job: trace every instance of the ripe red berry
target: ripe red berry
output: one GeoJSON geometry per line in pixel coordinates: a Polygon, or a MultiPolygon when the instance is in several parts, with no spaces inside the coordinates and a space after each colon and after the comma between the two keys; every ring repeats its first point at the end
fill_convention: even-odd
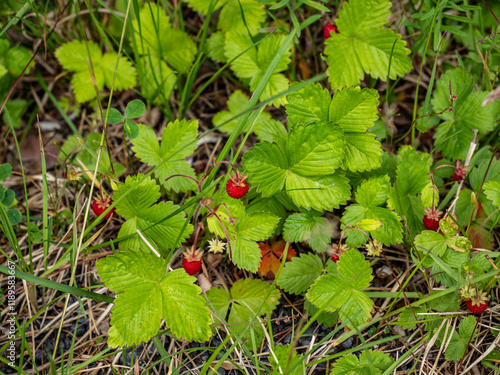
{"type": "Polygon", "coordinates": [[[338,30],[336,26],[329,23],[328,22],[325,26],[324,31],[324,38],[327,39],[331,37],[331,33],[332,31],[337,34],[338,32],[338,30]]]}
{"type": "Polygon", "coordinates": [[[439,223],[440,219],[437,219],[429,218],[426,214],[423,219],[423,222],[425,229],[430,230],[437,231],[439,228],[439,223]]]}
{"type": "Polygon", "coordinates": [[[188,250],[184,253],[184,257],[182,263],[184,270],[191,276],[195,275],[201,270],[202,264],[202,260],[203,252],[199,250],[196,250],[194,246],[188,250]]]}
{"type": "Polygon", "coordinates": [[[185,258],[182,260],[182,264],[184,269],[190,276],[194,276],[195,275],[201,270],[202,264],[202,260],[189,261],[189,260],[185,258]]]}
{"type": "Polygon", "coordinates": [[[231,175],[229,180],[226,186],[226,190],[229,196],[236,199],[239,199],[243,197],[248,193],[249,189],[248,183],[246,182],[246,178],[243,174],[237,171],[232,175],[231,175]]]}
{"type": "MultiPolygon", "coordinates": [[[[110,196],[106,195],[102,195],[104,196],[98,197],[96,198],[92,204],[92,209],[94,213],[98,216],[99,216],[112,204],[112,200],[110,196]]],[[[109,218],[115,211],[115,208],[112,208],[104,217],[105,219],[109,218]]]]}
{"type": "Polygon", "coordinates": [[[475,304],[473,301],[475,300],[470,300],[466,302],[468,310],[474,314],[476,315],[480,315],[481,314],[487,309],[488,305],[488,301],[482,301],[478,303],[480,304],[475,304]]]}
{"type": "Polygon", "coordinates": [[[331,255],[331,260],[336,263],[338,262],[339,258],[339,256],[337,254],[333,253],[331,255]]]}

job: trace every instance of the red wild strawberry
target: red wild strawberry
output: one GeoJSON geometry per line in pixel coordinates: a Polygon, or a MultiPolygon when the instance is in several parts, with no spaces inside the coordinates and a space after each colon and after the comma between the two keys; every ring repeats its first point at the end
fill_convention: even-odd
{"type": "Polygon", "coordinates": [[[338,30],[336,26],[329,23],[328,22],[325,26],[324,31],[324,38],[327,39],[331,37],[331,33],[332,31],[337,34],[338,32],[338,30]]]}
{"type": "Polygon", "coordinates": [[[337,254],[333,253],[331,255],[331,260],[336,263],[339,261],[339,256],[337,254]]]}
{"type": "Polygon", "coordinates": [[[239,171],[236,171],[230,178],[226,186],[226,190],[229,196],[236,199],[239,199],[243,197],[248,193],[249,189],[248,184],[246,181],[246,176],[242,175],[239,171]]]}
{"type": "Polygon", "coordinates": [[[467,301],[466,304],[469,311],[476,315],[479,315],[483,313],[487,308],[489,303],[488,302],[485,298],[484,296],[480,295],[479,297],[475,297],[472,299],[467,301]]]}
{"type": "Polygon", "coordinates": [[[196,275],[201,269],[202,265],[202,261],[203,251],[195,250],[194,247],[192,249],[185,252],[182,262],[183,267],[186,272],[191,276],[196,275]]]}
{"type": "Polygon", "coordinates": [[[425,228],[425,229],[430,230],[436,231],[439,229],[439,225],[440,217],[442,213],[441,211],[436,211],[433,209],[426,209],[425,211],[425,215],[423,219],[423,224],[425,228]]]}
{"type": "Polygon", "coordinates": [[[453,180],[459,182],[464,180],[466,176],[467,172],[467,167],[461,165],[459,160],[456,164],[455,170],[452,177],[453,180]]]}
{"type": "MultiPolygon", "coordinates": [[[[112,199],[109,195],[103,194],[102,196],[95,198],[94,202],[92,204],[92,209],[94,213],[98,216],[99,216],[106,211],[112,203],[112,199]]],[[[112,208],[104,217],[105,219],[110,217],[115,211],[115,208],[112,208]]]]}

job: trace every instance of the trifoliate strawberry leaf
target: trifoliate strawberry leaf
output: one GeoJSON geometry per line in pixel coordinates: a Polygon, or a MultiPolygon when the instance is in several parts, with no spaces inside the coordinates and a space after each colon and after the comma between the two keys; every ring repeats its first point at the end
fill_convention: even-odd
{"type": "Polygon", "coordinates": [[[244,339],[251,340],[252,336],[251,329],[258,338],[262,338],[264,333],[260,324],[253,325],[248,329],[248,323],[252,320],[254,316],[269,313],[275,309],[278,304],[280,296],[280,292],[273,286],[260,280],[252,279],[245,279],[234,282],[229,295],[224,289],[212,288],[207,293],[207,297],[223,318],[226,318],[228,309],[230,311],[227,320],[233,330],[240,335],[247,329],[244,339]]]}
{"type": "Polygon", "coordinates": [[[231,241],[232,255],[231,259],[234,264],[238,266],[238,268],[245,269],[251,272],[257,272],[259,266],[261,261],[261,252],[257,242],[249,240],[244,239],[238,236],[237,235],[235,240],[231,241]]]}
{"type": "Polygon", "coordinates": [[[341,321],[347,323],[347,326],[352,329],[356,326],[364,324],[371,316],[371,311],[373,302],[363,290],[367,288],[373,278],[370,264],[357,249],[350,249],[342,254],[337,264],[338,274],[329,274],[321,276],[311,287],[307,293],[306,298],[317,307],[332,312],[340,308],[339,314],[341,321]]]}
{"type": "MultiPolygon", "coordinates": [[[[327,121],[329,118],[329,111],[331,99],[328,90],[324,89],[320,84],[311,83],[290,94],[286,97],[287,101],[286,110],[288,117],[288,125],[291,129],[296,124],[301,123],[306,125],[312,122],[319,122],[323,120],[327,121]]],[[[292,87],[298,83],[291,84],[292,87]]]]}
{"type": "Polygon", "coordinates": [[[494,206],[499,207],[500,207],[500,181],[491,181],[484,184],[484,192],[489,200],[491,201],[494,206]]]}
{"type": "Polygon", "coordinates": [[[289,345],[278,345],[273,350],[275,357],[271,355],[270,360],[271,366],[273,367],[273,371],[270,375],[279,375],[285,373],[289,375],[298,375],[305,374],[306,372],[305,364],[302,360],[302,355],[297,355],[295,348],[294,348],[289,345]]]}
{"type": "Polygon", "coordinates": [[[336,361],[332,368],[331,375],[344,375],[353,374],[362,375],[381,374],[389,368],[394,363],[394,359],[387,354],[380,351],[376,351],[368,350],[369,354],[365,349],[358,359],[354,354],[349,354],[336,361]]]}
{"type": "Polygon", "coordinates": [[[102,53],[100,47],[96,44],[92,42],[88,42],[88,49],[86,43],[82,41],[75,40],[64,44],[56,50],[55,54],[59,62],[65,69],[77,72],[86,71],[90,70],[88,60],[89,56],[88,51],[89,50],[91,59],[93,64],[97,65],[101,63],[102,53]]]}
{"type": "Polygon", "coordinates": [[[174,215],[172,214],[180,208],[170,202],[162,202],[155,204],[159,196],[159,188],[154,180],[149,177],[134,187],[137,181],[143,177],[140,173],[137,177],[127,177],[124,184],[119,184],[117,189],[114,194],[115,201],[129,191],[128,195],[116,204],[117,212],[127,220],[121,227],[118,237],[121,238],[130,235],[134,236],[120,241],[120,249],[125,250],[131,248],[136,249],[140,248],[149,249],[137,233],[138,228],[148,240],[156,243],[166,249],[172,249],[178,247],[193,231],[192,225],[188,224],[182,233],[185,220],[183,211],[174,215]]]}
{"type": "Polygon", "coordinates": [[[244,239],[256,241],[263,241],[269,238],[273,233],[275,228],[279,221],[279,217],[268,213],[260,212],[256,212],[245,215],[245,216],[237,226],[237,232],[240,237],[244,239]]]}
{"type": "Polygon", "coordinates": [[[326,251],[327,247],[330,243],[335,229],[328,219],[321,217],[321,212],[309,211],[305,211],[293,214],[288,217],[285,223],[283,237],[287,240],[293,242],[298,242],[307,241],[313,250],[320,252],[326,251]]]}
{"type": "Polygon", "coordinates": [[[276,280],[277,285],[282,289],[289,293],[300,294],[306,291],[310,286],[323,272],[323,264],[320,258],[314,254],[310,253],[303,253],[298,257],[294,257],[290,262],[286,262],[284,267],[276,280]]]}
{"type": "Polygon", "coordinates": [[[332,33],[330,38],[326,40],[325,53],[327,57],[329,79],[334,89],[358,84],[363,78],[366,72],[374,78],[379,78],[385,81],[388,77],[393,80],[412,70],[411,60],[408,56],[410,50],[405,48],[406,44],[400,35],[389,29],[382,27],[389,21],[391,2],[387,0],[351,0],[343,4],[336,21],[338,33],[332,33]]]}
{"type": "MultiPolygon", "coordinates": [[[[342,218],[342,228],[349,226],[354,226],[366,219],[375,220],[383,224],[370,232],[374,239],[386,245],[402,242],[402,227],[397,214],[390,210],[378,206],[385,203],[390,187],[389,176],[385,175],[380,177],[373,177],[360,185],[356,193],[356,200],[359,204],[350,205],[346,209],[342,218]]],[[[345,234],[347,235],[346,243],[352,246],[359,246],[367,242],[368,238],[363,233],[353,229],[347,229],[345,234]]]]}
{"type": "Polygon", "coordinates": [[[248,31],[252,35],[256,34],[261,27],[261,25],[265,20],[265,11],[263,7],[263,4],[253,0],[242,0],[238,1],[228,1],[224,6],[220,13],[217,28],[225,32],[231,32],[229,31],[239,32],[243,30],[248,31]]]}
{"type": "Polygon", "coordinates": [[[340,166],[343,155],[342,131],[338,125],[325,122],[306,125],[297,125],[290,133],[284,149],[278,145],[266,143],[260,144],[251,149],[243,156],[242,163],[249,176],[249,181],[258,186],[258,190],[265,197],[273,195],[281,190],[285,181],[287,193],[296,205],[317,210],[329,210],[345,203],[351,193],[347,180],[342,173],[335,173],[335,169],[340,166]]]}
{"type": "Polygon", "coordinates": [[[185,159],[193,153],[196,148],[196,141],[198,126],[198,122],[193,120],[188,121],[184,120],[181,121],[177,120],[174,123],[170,122],[163,131],[161,147],[153,130],[145,125],[139,124],[139,135],[131,141],[133,145],[132,149],[141,160],[151,166],[155,166],[161,163],[155,170],[155,175],[159,181],[166,189],[171,190],[184,192],[196,188],[194,181],[184,177],[175,177],[165,181],[169,177],[176,174],[188,175],[195,178],[194,171],[185,159]]]}
{"type": "Polygon", "coordinates": [[[459,361],[464,355],[468,345],[474,340],[477,334],[475,330],[476,324],[476,319],[472,316],[468,316],[461,321],[458,330],[459,330],[458,334],[455,330],[453,330],[451,339],[445,353],[445,356],[448,361],[459,361]]]}
{"type": "Polygon", "coordinates": [[[500,105],[496,100],[486,106],[482,106],[482,102],[486,99],[489,93],[479,91],[473,92],[473,83],[469,74],[461,68],[455,68],[447,71],[440,79],[437,84],[432,101],[433,108],[436,113],[443,111],[439,116],[444,122],[438,126],[435,135],[436,143],[435,141],[436,150],[441,151],[447,157],[453,160],[462,159],[466,158],[473,135],[472,129],[477,129],[480,134],[484,134],[492,130],[500,112],[500,105]],[[450,105],[450,83],[451,85],[451,94],[456,95],[457,99],[453,103],[453,108],[450,113],[447,109],[450,105]]]}
{"type": "Polygon", "coordinates": [[[412,149],[407,149],[403,152],[400,152],[401,159],[397,168],[397,179],[389,194],[388,205],[390,208],[406,218],[406,222],[409,228],[411,236],[415,236],[424,229],[423,223],[424,211],[422,201],[419,196],[423,188],[427,185],[430,169],[428,163],[428,155],[422,153],[418,153],[412,149]]]}
{"type": "Polygon", "coordinates": [[[135,69],[131,62],[125,56],[120,56],[117,69],[116,70],[116,77],[114,80],[116,63],[118,56],[116,52],[109,52],[104,55],[101,61],[101,65],[103,70],[105,83],[108,88],[111,88],[114,81],[114,90],[125,90],[134,87],[137,82],[135,69]]]}
{"type": "Polygon", "coordinates": [[[275,229],[274,235],[280,235],[282,231],[285,220],[288,217],[287,210],[285,207],[276,196],[268,198],[262,198],[254,199],[251,203],[246,206],[246,213],[259,212],[267,212],[279,217],[280,221],[275,229]]]}
{"type": "Polygon", "coordinates": [[[203,341],[209,339],[211,335],[209,310],[205,307],[204,299],[200,295],[201,289],[193,283],[197,280],[182,270],[177,270],[167,273],[167,264],[164,259],[157,257],[149,251],[126,249],[100,260],[96,264],[99,276],[108,288],[118,294],[115,304],[112,310],[111,325],[109,332],[108,346],[113,347],[138,344],[142,342],[146,342],[157,333],[163,318],[168,327],[177,337],[189,340],[203,341]]]}

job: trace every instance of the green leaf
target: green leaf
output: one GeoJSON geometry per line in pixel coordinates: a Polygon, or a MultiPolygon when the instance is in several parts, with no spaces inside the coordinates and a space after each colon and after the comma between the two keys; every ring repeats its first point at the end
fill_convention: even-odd
{"type": "Polygon", "coordinates": [[[339,33],[333,33],[326,43],[325,53],[327,57],[329,79],[334,89],[358,84],[363,79],[365,72],[369,74],[374,78],[379,78],[385,81],[388,75],[390,79],[396,79],[412,69],[411,61],[407,55],[411,52],[405,47],[406,43],[400,35],[389,29],[382,27],[387,23],[387,19],[390,15],[391,2],[387,0],[351,0],[343,5],[339,13],[336,23],[339,33]]]}
{"type": "Polygon", "coordinates": [[[90,72],[91,71],[85,70],[75,73],[71,81],[76,100],[80,103],[86,102],[96,98],[96,89],[94,85],[94,80],[100,93],[103,90],[105,81],[104,73],[100,65],[95,65],[93,72],[93,77],[90,72]]]}
{"type": "Polygon", "coordinates": [[[29,102],[23,99],[9,99],[6,104],[4,108],[3,115],[3,119],[7,126],[15,128],[16,129],[20,128],[22,115],[25,113],[28,108],[29,102]]]}
{"type": "Polygon", "coordinates": [[[274,371],[270,375],[280,375],[285,373],[291,375],[300,375],[306,373],[305,365],[302,361],[302,355],[297,355],[296,350],[292,346],[288,345],[279,345],[274,348],[273,352],[276,357],[277,361],[275,360],[274,356],[270,356],[270,361],[274,371]],[[291,371],[287,371],[292,368],[295,368],[291,371]]]}
{"type": "Polygon", "coordinates": [[[209,57],[216,61],[221,62],[226,62],[226,57],[224,53],[225,37],[225,32],[214,32],[207,41],[206,51],[209,57]]]}
{"type": "Polygon", "coordinates": [[[344,132],[355,133],[365,133],[367,129],[373,127],[378,117],[379,93],[373,89],[361,89],[357,86],[352,88],[345,88],[336,92],[331,101],[329,108],[329,121],[340,124],[344,132]]]}
{"type": "Polygon", "coordinates": [[[356,227],[364,231],[374,231],[379,228],[383,225],[379,220],[373,219],[364,219],[359,222],[355,224],[356,227]]]}
{"type": "Polygon", "coordinates": [[[2,181],[9,177],[10,176],[12,172],[12,168],[11,164],[7,163],[5,163],[0,165],[0,181],[2,181]]]}
{"type": "Polygon", "coordinates": [[[391,356],[380,351],[365,350],[360,356],[358,361],[356,356],[352,354],[349,354],[336,361],[332,368],[331,375],[352,375],[350,374],[365,375],[380,374],[389,369],[394,362],[394,360],[391,356]],[[379,371],[373,372],[372,367],[379,371]]]}
{"type": "Polygon", "coordinates": [[[176,248],[192,233],[193,229],[190,224],[183,230],[186,215],[182,212],[173,215],[180,208],[170,202],[162,202],[153,205],[159,197],[159,188],[153,180],[149,177],[134,187],[137,181],[144,176],[139,174],[137,177],[127,177],[124,184],[120,184],[114,194],[115,201],[131,189],[134,189],[118,203],[116,205],[117,212],[127,220],[121,227],[118,237],[124,237],[128,235],[133,235],[132,237],[120,241],[120,248],[123,250],[130,248],[137,249],[141,247],[147,249],[148,247],[144,242],[137,234],[136,230],[139,229],[146,238],[151,242],[156,243],[166,249],[176,248]],[[178,237],[180,241],[176,241],[178,237]]]}
{"type": "Polygon", "coordinates": [[[131,37],[136,42],[131,44],[137,46],[139,55],[162,54],[162,47],[168,47],[166,40],[168,32],[171,28],[169,19],[162,8],[153,3],[149,2],[141,10],[139,16],[139,20],[132,20],[132,30],[131,37]]]}
{"type": "Polygon", "coordinates": [[[425,306],[415,306],[413,307],[405,307],[399,317],[397,324],[408,330],[414,330],[416,327],[416,322],[426,319],[422,316],[418,316],[418,314],[423,313],[429,312],[425,306]]]}
{"type": "Polygon", "coordinates": [[[291,261],[285,263],[285,266],[279,274],[276,282],[279,287],[289,293],[300,294],[306,291],[315,280],[322,274],[323,268],[323,264],[319,257],[311,253],[303,253],[298,257],[293,257],[291,261]]]}
{"type": "Polygon", "coordinates": [[[210,6],[213,1],[215,4],[213,11],[215,11],[225,5],[228,1],[229,0],[217,0],[219,1],[212,0],[206,1],[208,0],[186,0],[186,3],[192,8],[196,11],[205,15],[207,14],[210,6]]]}
{"type": "Polygon", "coordinates": [[[198,126],[198,121],[176,120],[174,123],[170,122],[163,131],[161,147],[158,143],[158,140],[153,130],[143,124],[138,124],[139,130],[139,135],[135,138],[131,140],[133,145],[132,149],[141,160],[151,166],[154,166],[164,162],[155,169],[155,175],[163,186],[168,190],[173,190],[176,192],[183,192],[197,188],[196,185],[191,179],[180,177],[175,177],[166,181],[167,178],[175,174],[181,174],[190,176],[195,178],[194,171],[185,159],[193,153],[196,148],[196,142],[198,126]]]}
{"type": "Polygon", "coordinates": [[[265,142],[257,145],[244,154],[242,158],[242,164],[249,176],[249,181],[253,184],[258,186],[257,191],[262,193],[262,197],[268,197],[274,195],[282,189],[287,177],[288,162],[286,154],[283,148],[274,143],[269,143],[265,142]]]}
{"type": "Polygon", "coordinates": [[[180,73],[186,73],[189,69],[197,54],[197,47],[193,40],[184,32],[182,30],[171,28],[166,33],[164,36],[162,48],[163,55],[166,59],[169,65],[171,66],[180,73]]]}
{"type": "Polygon", "coordinates": [[[420,234],[415,237],[415,245],[417,246],[417,250],[425,254],[429,251],[431,251],[438,256],[442,256],[446,251],[447,247],[446,240],[443,235],[434,231],[425,230],[420,234]]]}
{"type": "Polygon", "coordinates": [[[257,51],[255,47],[251,48],[253,45],[252,41],[246,34],[237,32],[228,32],[226,35],[225,46],[224,48],[227,59],[231,61],[247,49],[252,48],[232,62],[232,70],[241,78],[252,78],[261,72],[261,71],[258,65],[257,51]]]}
{"type": "Polygon", "coordinates": [[[316,176],[333,174],[338,167],[340,167],[344,152],[343,132],[339,126],[332,123],[323,122],[307,125],[298,125],[290,132],[286,146],[286,150],[289,162],[289,168],[292,173],[304,176],[316,176]]]}
{"type": "Polygon", "coordinates": [[[220,13],[218,24],[218,29],[227,32],[233,31],[235,32],[239,32],[243,30],[247,33],[247,28],[251,35],[255,35],[265,20],[265,11],[262,4],[253,0],[241,0],[237,1],[227,1],[220,13]]]}
{"type": "Polygon", "coordinates": [[[245,269],[251,272],[257,272],[261,261],[261,252],[257,242],[250,240],[245,239],[237,236],[235,240],[231,241],[232,253],[232,262],[236,265],[241,269],[245,269]]]}
{"type": "Polygon", "coordinates": [[[381,157],[383,153],[380,142],[375,139],[375,135],[370,133],[345,133],[345,147],[346,147],[344,164],[349,170],[362,172],[379,168],[382,163],[381,157]]]}
{"type": "MultiPolygon", "coordinates": [[[[308,124],[312,122],[327,121],[329,120],[329,111],[331,99],[328,90],[322,88],[321,84],[311,83],[294,92],[289,94],[286,98],[287,101],[286,110],[288,117],[288,123],[290,128],[299,123],[308,124]]],[[[292,83],[291,88],[298,84],[296,83],[292,83]]]]}
{"type": "Polygon", "coordinates": [[[331,210],[346,204],[350,196],[350,187],[347,179],[343,173],[338,172],[332,175],[315,177],[304,177],[294,173],[290,173],[286,181],[286,185],[287,193],[296,205],[307,209],[324,210],[331,210]]]}
{"type": "MultiPolygon", "coordinates": [[[[267,71],[272,61],[278,52],[281,47],[285,43],[286,35],[280,34],[273,34],[261,42],[258,46],[258,52],[257,56],[259,69],[263,72],[267,71]]],[[[289,48],[281,57],[277,64],[273,73],[278,73],[287,70],[290,64],[291,60],[291,51],[289,48]]]]}
{"type": "Polygon", "coordinates": [[[184,270],[177,270],[167,273],[167,264],[164,259],[158,258],[151,253],[140,250],[126,250],[97,261],[98,274],[107,287],[118,294],[112,313],[108,344],[111,347],[139,344],[147,341],[156,334],[161,324],[161,318],[165,319],[165,323],[176,336],[190,340],[205,341],[211,336],[209,312],[204,303],[204,299],[200,296],[201,290],[198,286],[194,285],[195,278],[186,274],[184,270]]]}
{"type": "Polygon", "coordinates": [[[482,102],[486,99],[488,93],[479,91],[473,92],[473,84],[472,80],[467,72],[461,68],[454,69],[449,69],[440,79],[437,84],[432,101],[433,108],[436,113],[444,110],[444,112],[439,116],[444,122],[438,126],[435,135],[435,140],[436,150],[441,151],[447,157],[453,160],[465,159],[471,142],[473,138],[472,129],[477,129],[480,134],[484,134],[492,130],[500,112],[500,105],[496,100],[486,106],[482,106],[482,102]],[[450,105],[450,83],[451,85],[451,92],[458,97],[453,104],[453,109],[450,113],[447,109],[450,105]]]}
{"type": "Polygon", "coordinates": [[[26,75],[34,65],[34,61],[30,62],[32,55],[26,48],[20,46],[16,46],[9,49],[5,55],[4,64],[7,69],[13,76],[18,77],[20,76],[27,65],[30,64],[26,70],[26,75]]]}
{"type": "Polygon", "coordinates": [[[484,191],[484,192],[487,197],[492,203],[495,206],[500,207],[500,181],[492,181],[485,183],[483,187],[484,191]]]}
{"type": "Polygon", "coordinates": [[[403,152],[400,151],[401,159],[397,168],[397,180],[389,194],[388,205],[390,208],[406,218],[406,222],[409,228],[411,236],[416,236],[424,229],[423,224],[424,211],[422,201],[418,195],[427,184],[430,170],[428,163],[428,155],[422,153],[418,153],[412,149],[407,149],[403,152]]]}
{"type": "Polygon", "coordinates": [[[89,65],[88,60],[89,56],[88,51],[90,51],[90,57],[94,66],[100,64],[102,53],[100,47],[96,44],[92,42],[85,42],[76,40],[65,44],[64,44],[56,50],[55,54],[59,62],[65,69],[77,72],[85,71],[89,72],[89,65]],[[87,44],[89,46],[87,51],[87,44]]]}
{"type": "Polygon", "coordinates": [[[120,56],[117,68],[116,63],[118,56],[116,52],[107,52],[102,59],[101,64],[104,74],[105,84],[110,90],[114,81],[114,90],[124,90],[132,88],[137,84],[136,70],[130,61],[124,56],[120,56]],[[115,74],[115,68],[116,70],[116,77],[114,80],[115,74]]]}
{"type": "Polygon", "coordinates": [[[422,203],[424,208],[429,208],[433,207],[435,208],[438,206],[439,202],[439,191],[436,186],[431,183],[433,182],[429,180],[428,184],[422,189],[421,196],[422,203]]]}
{"type": "Polygon", "coordinates": [[[7,212],[7,216],[12,226],[16,225],[21,222],[22,218],[21,212],[19,210],[15,209],[8,209],[7,212]]]}
{"type": "Polygon", "coordinates": [[[275,228],[279,221],[279,217],[268,213],[258,212],[246,214],[237,227],[237,232],[240,237],[247,240],[259,241],[263,241],[269,238],[273,233],[275,228]]]}
{"type": "MultiPolygon", "coordinates": [[[[385,202],[390,187],[389,180],[389,176],[385,175],[380,177],[373,177],[361,184],[356,193],[356,199],[359,204],[350,205],[346,209],[342,218],[342,228],[349,226],[354,226],[360,222],[367,219],[376,221],[383,224],[370,233],[374,239],[386,245],[402,242],[402,227],[397,214],[387,209],[378,206],[385,202]]],[[[354,229],[348,229],[345,233],[347,237],[346,243],[352,246],[359,246],[365,243],[369,239],[363,234],[358,232],[354,229]]]]}
{"type": "Polygon", "coordinates": [[[446,240],[446,244],[455,251],[457,252],[461,252],[463,253],[472,248],[472,244],[471,243],[466,237],[460,236],[454,236],[447,239],[446,240]]]}
{"type": "MultiPolygon", "coordinates": [[[[259,98],[262,101],[266,100],[288,90],[289,82],[288,78],[284,75],[280,73],[275,73],[269,78],[268,82],[259,98]]],[[[255,91],[262,80],[264,76],[265,72],[262,72],[257,75],[253,76],[250,82],[250,90],[255,91]]],[[[282,96],[267,103],[274,106],[279,107],[286,104],[286,97],[282,96]]]]}
{"type": "Polygon", "coordinates": [[[155,56],[151,56],[151,58],[145,57],[139,60],[139,63],[143,65],[143,70],[141,80],[142,93],[144,97],[152,101],[158,101],[162,93],[166,100],[168,100],[172,93],[177,80],[176,76],[172,69],[167,66],[162,60],[155,56]]]}
{"type": "MultiPolygon", "coordinates": [[[[258,138],[262,142],[272,142],[276,143],[283,146],[286,141],[288,134],[285,128],[282,123],[276,120],[272,119],[267,116],[261,116],[257,119],[260,120],[254,126],[254,131],[258,138]]],[[[267,113],[262,113],[265,114],[267,115],[267,113]]]]}
{"type": "Polygon", "coordinates": [[[340,318],[350,329],[365,323],[371,316],[371,310],[374,302],[361,289],[366,289],[373,278],[370,264],[358,250],[354,249],[350,249],[342,254],[339,261],[337,262],[338,274],[329,274],[321,276],[311,287],[307,293],[306,298],[317,307],[332,312],[339,309],[340,318]]]}
{"type": "Polygon", "coordinates": [[[136,138],[139,134],[139,128],[136,123],[128,119],[126,119],[124,124],[124,128],[129,138],[132,139],[136,138]]]}
{"type": "MultiPolygon", "coordinates": [[[[241,335],[247,327],[250,320],[256,315],[268,313],[275,309],[279,302],[280,292],[273,286],[260,280],[252,279],[243,279],[234,283],[229,294],[225,291],[221,289],[215,288],[210,289],[207,293],[208,298],[223,317],[227,315],[227,310],[231,310],[227,321],[235,332],[241,335]]],[[[248,329],[244,337],[247,341],[252,339],[251,329],[258,339],[264,336],[261,325],[257,324],[248,329]]]]}
{"type": "Polygon", "coordinates": [[[328,219],[320,217],[321,213],[316,213],[312,211],[303,211],[303,212],[290,215],[287,219],[285,223],[283,237],[287,240],[293,242],[298,242],[307,241],[313,250],[320,252],[326,251],[328,245],[329,245],[334,234],[335,229],[328,219]]]}
{"type": "Polygon", "coordinates": [[[115,125],[120,123],[125,119],[123,115],[116,109],[114,108],[109,108],[109,110],[105,110],[103,114],[103,117],[108,119],[108,123],[111,124],[115,125]],[[109,114],[106,113],[109,111],[109,114]]]}
{"type": "Polygon", "coordinates": [[[459,328],[459,334],[453,329],[452,337],[446,350],[445,355],[446,359],[450,361],[459,361],[464,355],[468,345],[469,341],[472,342],[476,336],[478,332],[475,332],[476,320],[473,316],[465,317],[460,323],[459,328]]]}

